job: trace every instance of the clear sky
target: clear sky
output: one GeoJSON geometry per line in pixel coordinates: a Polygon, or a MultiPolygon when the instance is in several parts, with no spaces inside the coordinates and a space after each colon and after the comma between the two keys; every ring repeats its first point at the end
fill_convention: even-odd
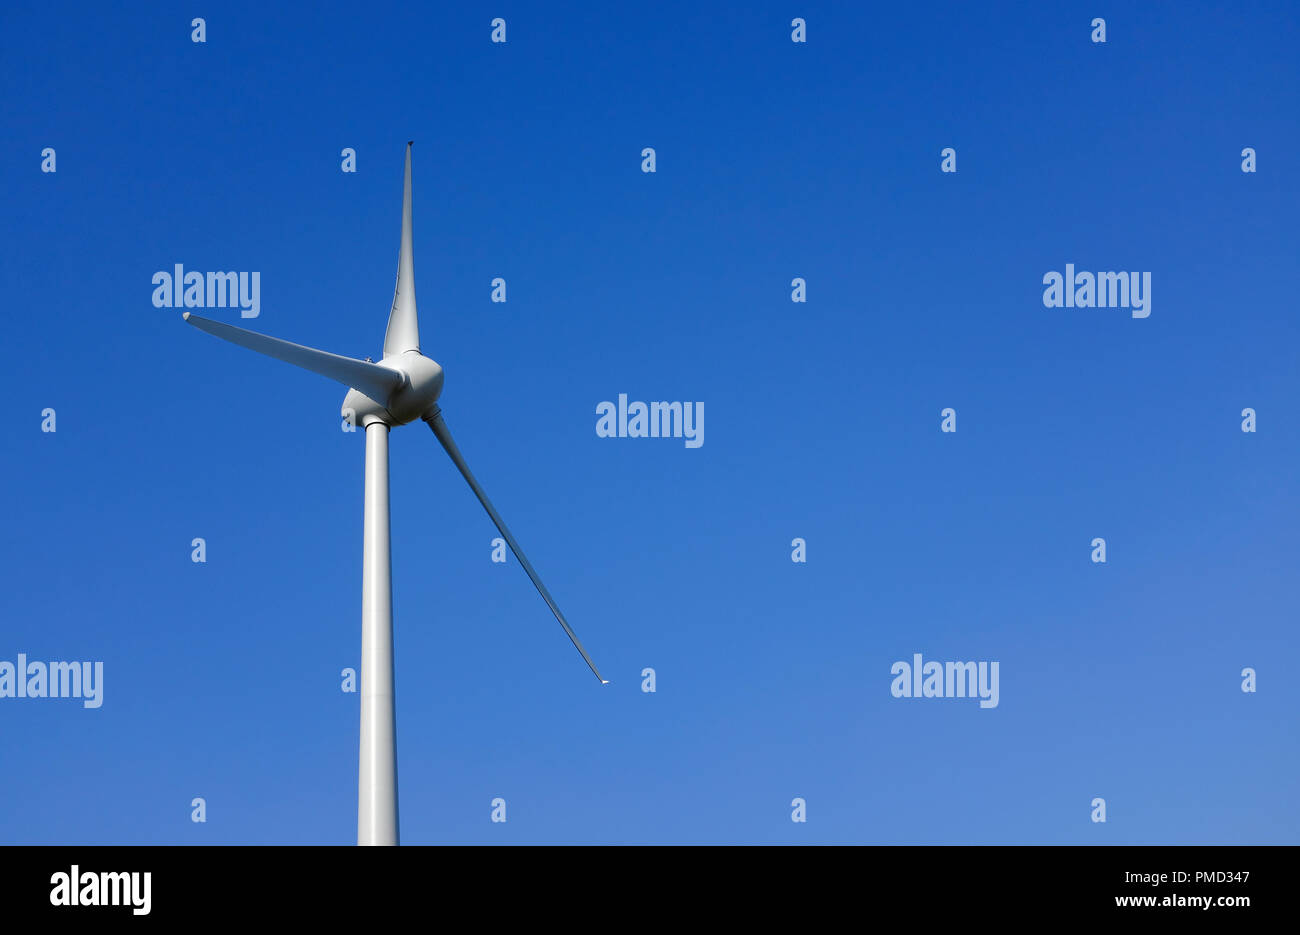
{"type": "Polygon", "coordinates": [[[446,368],[443,414],[470,464],[612,685],[598,686],[514,560],[491,562],[492,525],[425,425],[394,429],[391,447],[400,815],[403,842],[1297,843],[1300,374],[1296,300],[1300,14],[1294,4],[774,4],[197,4],[14,4],[0,9],[0,255],[10,424],[1,452],[0,660],[102,661],[103,700],[0,698],[0,841],[24,843],[353,843],[356,831],[358,696],[341,691],[341,670],[359,666],[363,436],[340,431],[341,386],[199,333],[151,300],[156,271],[258,271],[260,316],[220,307],[199,314],[354,357],[379,356],[397,265],[403,143],[414,139],[416,279],[423,349],[446,368]],[[705,441],[597,437],[596,405],[619,397],[705,403],[705,441]],[[1000,702],[891,696],[892,664],[924,660],[998,662],[1000,702]],[[1151,310],[1044,307],[1044,274],[1076,270],[1150,272],[1151,310]],[[191,42],[191,17],[206,18],[206,43],[191,42]],[[507,19],[507,43],[489,41],[495,16],[507,19]],[[793,17],[806,18],[807,43],[791,42],[793,17]],[[490,821],[493,798],[507,800],[507,822],[490,821]]]}

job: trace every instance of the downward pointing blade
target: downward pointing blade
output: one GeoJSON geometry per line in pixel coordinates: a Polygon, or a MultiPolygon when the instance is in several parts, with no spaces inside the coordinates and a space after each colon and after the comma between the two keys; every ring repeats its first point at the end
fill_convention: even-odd
{"type": "Polygon", "coordinates": [[[501,518],[470,471],[451,436],[439,411],[435,409],[434,413],[426,419],[434,433],[468,483],[539,592],[585,661],[602,684],[609,684],[601,675],[562,613],[501,518]]]}
{"type": "Polygon", "coordinates": [[[405,379],[401,373],[370,363],[307,347],[187,313],[183,317],[190,324],[201,330],[225,340],[327,377],[361,392],[382,405],[386,405],[393,391],[402,385],[405,379]]]}
{"type": "Polygon", "coordinates": [[[419,338],[413,265],[412,180],[411,157],[411,145],[409,141],[406,150],[402,224],[398,272],[394,298],[384,342],[384,357],[398,355],[410,350],[419,351],[419,338]]]}

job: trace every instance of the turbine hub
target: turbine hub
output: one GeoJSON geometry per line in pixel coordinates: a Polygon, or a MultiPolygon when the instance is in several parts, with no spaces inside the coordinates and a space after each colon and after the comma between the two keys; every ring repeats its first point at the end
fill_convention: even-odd
{"type": "Polygon", "coordinates": [[[341,414],[359,426],[366,426],[374,422],[382,422],[391,426],[409,423],[423,416],[434,407],[443,387],[444,375],[440,364],[414,350],[384,357],[377,365],[400,372],[404,378],[403,384],[385,401],[374,400],[356,389],[350,389],[344,400],[341,414]]]}

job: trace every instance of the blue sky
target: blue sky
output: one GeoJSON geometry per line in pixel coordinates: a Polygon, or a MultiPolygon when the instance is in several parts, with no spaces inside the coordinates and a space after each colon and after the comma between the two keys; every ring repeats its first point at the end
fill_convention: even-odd
{"type": "Polygon", "coordinates": [[[0,183],[11,427],[0,455],[6,519],[0,593],[0,659],[103,660],[105,703],[0,698],[0,841],[12,843],[352,843],[355,839],[358,705],[339,672],[360,663],[362,436],[339,431],[340,385],[202,335],[150,301],[160,269],[260,271],[261,316],[217,308],[200,314],[354,357],[379,356],[396,271],[403,143],[415,139],[415,267],[423,347],[447,372],[441,407],[463,453],[612,685],[598,687],[516,563],[491,563],[492,524],[424,425],[395,429],[391,444],[400,812],[403,843],[1298,843],[1296,608],[1300,370],[1295,302],[1300,13],[1290,4],[855,5],[748,4],[286,5],[6,5],[0,16],[0,183]],[[1000,703],[891,697],[891,664],[913,657],[1000,662],[1000,703]],[[1152,272],[1152,312],[1043,306],[1042,275],[1066,266],[1152,272]],[[704,401],[706,441],[597,438],[595,405],[623,393],[635,400],[704,401]],[[807,19],[808,43],[790,42],[792,17],[807,19]],[[494,16],[507,19],[506,44],[488,41],[494,16]],[[807,564],[790,562],[792,538],[807,539],[807,564]],[[1107,43],[1089,41],[1094,16],[1107,18],[1107,43]],[[808,302],[791,303],[791,278],[806,278],[808,302]],[[191,17],[206,18],[207,42],[190,42],[191,17]],[[508,822],[489,822],[495,796],[508,800],[508,822]],[[207,799],[207,823],[189,821],[194,796],[207,799]],[[508,302],[490,302],[492,278],[508,281],[508,302]],[[207,539],[207,563],[190,562],[193,537],[207,539]],[[940,173],[940,149],[951,146],[959,171],[940,173]],[[342,148],[356,149],[358,172],[340,172],[342,148]],[[940,432],[942,408],[956,409],[958,432],[940,432]],[[807,799],[807,823],[790,821],[793,797],[807,799]],[[1240,431],[1242,408],[1257,410],[1258,432],[1240,431]],[[1107,823],[1089,820],[1095,796],[1107,799],[1107,823]],[[1107,539],[1107,564],[1089,560],[1096,536],[1107,539]],[[1239,690],[1246,666],[1258,670],[1258,692],[1239,690]],[[1257,150],[1258,172],[1239,170],[1246,146],[1257,150]],[[645,146],[657,149],[657,172],[640,171],[645,146]],[[56,149],[57,172],[41,173],[43,148],[56,149]]]}

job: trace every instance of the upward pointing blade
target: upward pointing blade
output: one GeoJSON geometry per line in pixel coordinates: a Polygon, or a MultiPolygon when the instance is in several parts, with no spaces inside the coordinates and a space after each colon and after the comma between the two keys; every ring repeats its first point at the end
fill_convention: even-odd
{"type": "Polygon", "coordinates": [[[419,351],[419,337],[413,265],[412,184],[411,151],[412,143],[408,142],[406,150],[402,225],[397,282],[383,347],[384,356],[398,355],[411,350],[419,351]]]}
{"type": "Polygon", "coordinates": [[[439,409],[435,408],[431,416],[426,416],[426,420],[442,445],[466,480],[537,589],[585,661],[602,684],[609,684],[601,675],[562,613],[499,515],[472,474],[449,433],[439,409]]]}

